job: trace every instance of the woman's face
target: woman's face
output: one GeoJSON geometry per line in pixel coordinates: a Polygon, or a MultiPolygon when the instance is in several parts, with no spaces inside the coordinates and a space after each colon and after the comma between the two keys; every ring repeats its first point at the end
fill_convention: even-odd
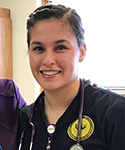
{"type": "Polygon", "coordinates": [[[69,25],[64,25],[64,23],[63,22],[56,19],[48,19],[50,20],[41,21],[36,24],[30,31],[31,35],[29,50],[29,57],[31,69],[33,74],[35,78],[42,87],[43,89],[48,90],[55,90],[66,86],[74,81],[74,80],[78,80],[78,62],[82,60],[85,56],[85,48],[84,44],[81,49],[78,47],[77,40],[73,34],[71,32],[69,25]]]}

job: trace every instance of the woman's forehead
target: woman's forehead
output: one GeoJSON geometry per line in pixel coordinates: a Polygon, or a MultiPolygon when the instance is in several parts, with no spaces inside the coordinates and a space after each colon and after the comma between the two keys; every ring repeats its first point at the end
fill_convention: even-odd
{"type": "Polygon", "coordinates": [[[54,35],[58,36],[56,35],[61,36],[65,36],[63,35],[68,36],[74,36],[74,34],[73,34],[69,24],[65,24],[63,21],[55,19],[48,19],[46,20],[37,22],[35,26],[30,30],[31,36],[36,35],[36,34],[41,36],[45,36],[53,34],[54,37],[54,35]]]}

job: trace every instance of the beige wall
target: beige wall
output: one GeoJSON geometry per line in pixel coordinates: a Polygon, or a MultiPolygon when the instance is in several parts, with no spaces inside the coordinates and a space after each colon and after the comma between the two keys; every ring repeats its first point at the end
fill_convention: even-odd
{"type": "Polygon", "coordinates": [[[37,0],[0,0],[0,7],[7,8],[11,10],[11,16],[13,24],[13,64],[13,79],[18,86],[22,95],[28,104],[29,104],[34,101],[34,100],[36,97],[35,86],[36,88],[36,83],[31,73],[31,69],[30,71],[27,49],[26,36],[26,21],[29,14],[36,8],[37,0]]]}

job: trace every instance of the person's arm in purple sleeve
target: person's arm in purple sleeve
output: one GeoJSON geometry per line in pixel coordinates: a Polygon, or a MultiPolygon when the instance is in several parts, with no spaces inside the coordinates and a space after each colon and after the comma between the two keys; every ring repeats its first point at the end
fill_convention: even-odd
{"type": "Polygon", "coordinates": [[[1,148],[0,150],[15,150],[17,149],[16,144],[17,133],[18,123],[18,110],[27,105],[25,101],[21,95],[19,91],[19,89],[13,81],[9,79],[0,79],[0,148],[1,148]]]}
{"type": "Polygon", "coordinates": [[[27,106],[27,104],[25,100],[23,98],[19,91],[19,89],[16,84],[12,81],[9,82],[12,82],[15,92],[15,94],[17,101],[17,108],[20,109],[25,106],[27,106]]]}

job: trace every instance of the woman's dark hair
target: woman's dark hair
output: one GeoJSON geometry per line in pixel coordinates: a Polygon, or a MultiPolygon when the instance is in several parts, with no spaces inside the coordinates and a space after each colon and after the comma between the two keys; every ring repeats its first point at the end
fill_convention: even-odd
{"type": "Polygon", "coordinates": [[[28,19],[27,22],[27,40],[28,46],[29,48],[30,40],[30,29],[35,26],[35,24],[39,21],[41,21],[47,19],[54,18],[62,20],[63,19],[65,23],[68,23],[70,25],[72,32],[75,36],[77,40],[79,48],[80,47],[83,45],[84,39],[84,30],[82,26],[82,22],[80,17],[75,10],[68,7],[66,7],[62,5],[44,5],[46,6],[41,6],[37,8],[34,12],[30,14],[28,19]]]}

